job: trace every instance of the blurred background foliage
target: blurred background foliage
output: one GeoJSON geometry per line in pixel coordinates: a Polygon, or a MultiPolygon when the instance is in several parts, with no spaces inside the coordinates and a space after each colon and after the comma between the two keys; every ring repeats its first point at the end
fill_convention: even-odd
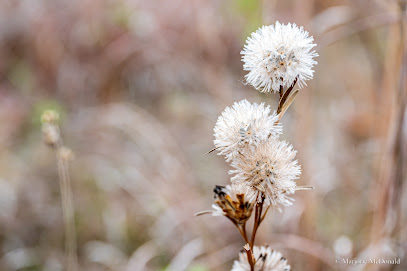
{"type": "Polygon", "coordinates": [[[115,0],[26,0],[22,1],[2,0],[0,6],[0,144],[0,270],[64,270],[64,234],[55,155],[43,144],[39,119],[45,109],[56,109],[61,115],[61,129],[65,144],[75,152],[75,158],[70,169],[73,189],[80,270],[146,270],[187,271],[229,270],[243,244],[238,233],[226,219],[217,217],[194,217],[193,213],[210,208],[213,198],[212,190],[215,184],[229,183],[228,168],[222,157],[205,153],[213,148],[212,130],[218,116],[226,106],[242,99],[277,106],[277,96],[262,94],[245,85],[240,53],[247,36],[263,24],[292,22],[305,27],[315,39],[319,56],[314,78],[300,93],[283,120],[285,138],[295,146],[303,172],[298,184],[314,186],[314,190],[295,193],[295,206],[270,213],[258,236],[258,244],[268,244],[284,253],[294,270],[406,270],[406,188],[404,184],[406,173],[406,67],[405,2],[389,0],[292,0],[286,1],[236,0],[173,0],[169,1],[115,0]],[[364,259],[376,258],[401,259],[400,265],[343,265],[335,263],[335,258],[364,259]]]}

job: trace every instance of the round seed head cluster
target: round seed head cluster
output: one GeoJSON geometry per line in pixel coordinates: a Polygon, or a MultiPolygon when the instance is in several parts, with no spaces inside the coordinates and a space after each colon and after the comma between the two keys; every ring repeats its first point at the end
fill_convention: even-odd
{"type": "MultiPolygon", "coordinates": [[[[246,152],[244,156],[234,159],[230,165],[235,169],[228,173],[235,174],[231,179],[232,183],[237,186],[248,186],[255,190],[259,193],[263,193],[266,205],[278,206],[281,205],[287,206],[292,205],[293,199],[287,195],[294,194],[297,188],[295,180],[300,176],[301,170],[300,166],[295,158],[296,152],[287,142],[276,139],[271,139],[260,145],[255,149],[251,149],[246,152]]],[[[261,201],[261,196],[257,198],[261,201]]]]}
{"type": "Polygon", "coordinates": [[[296,78],[300,88],[304,85],[306,85],[305,81],[313,78],[313,72],[312,67],[317,63],[313,58],[319,55],[311,49],[317,45],[313,43],[313,37],[310,37],[308,32],[294,24],[281,24],[277,21],[275,25],[265,26],[261,27],[248,38],[242,52],[243,69],[250,72],[245,76],[247,83],[251,85],[262,92],[279,92],[280,86],[287,87],[291,86],[296,78]]]}
{"type": "Polygon", "coordinates": [[[278,116],[275,112],[271,114],[270,106],[265,107],[264,103],[258,104],[254,103],[252,104],[246,100],[243,100],[239,102],[235,102],[231,108],[227,107],[219,117],[214,128],[214,144],[220,155],[225,155],[227,162],[233,159],[239,154],[244,154],[246,150],[259,145],[270,137],[278,137],[278,135],[282,133],[282,126],[276,123],[278,120],[278,116]]]}
{"type": "MultiPolygon", "coordinates": [[[[263,246],[259,247],[254,245],[253,251],[253,255],[256,261],[254,268],[254,271],[290,271],[291,269],[290,265],[288,265],[287,261],[280,252],[271,249],[267,246],[263,246]]],[[[239,255],[239,260],[234,261],[233,267],[231,271],[251,271],[247,256],[245,252],[241,252],[239,255]]]]}

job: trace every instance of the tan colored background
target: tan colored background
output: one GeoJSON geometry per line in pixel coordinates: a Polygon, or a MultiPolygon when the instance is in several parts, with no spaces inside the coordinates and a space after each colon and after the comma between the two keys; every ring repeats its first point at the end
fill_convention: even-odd
{"type": "Polygon", "coordinates": [[[39,117],[44,108],[55,108],[62,113],[61,127],[65,143],[75,152],[76,158],[71,167],[81,270],[171,270],[206,271],[229,270],[243,244],[232,224],[222,217],[194,217],[193,213],[210,208],[214,184],[228,184],[228,165],[216,154],[205,155],[213,146],[212,130],[218,116],[226,106],[242,99],[270,104],[275,109],[277,96],[261,94],[245,85],[240,53],[247,36],[263,24],[294,22],[305,27],[315,38],[319,55],[314,79],[300,93],[283,120],[285,138],[298,150],[298,158],[303,170],[299,185],[314,185],[314,191],[300,191],[295,195],[296,203],[282,213],[272,212],[259,232],[257,244],[268,244],[284,253],[295,270],[406,270],[406,189],[403,183],[406,179],[406,54],[399,2],[374,0],[338,1],[317,0],[263,1],[239,0],[235,1],[195,0],[148,1],[134,0],[8,1],[0,1],[0,270],[61,270],[64,258],[64,236],[56,163],[52,151],[42,143],[39,117]],[[358,259],[403,257],[400,265],[337,265],[335,257],[358,259]]]}

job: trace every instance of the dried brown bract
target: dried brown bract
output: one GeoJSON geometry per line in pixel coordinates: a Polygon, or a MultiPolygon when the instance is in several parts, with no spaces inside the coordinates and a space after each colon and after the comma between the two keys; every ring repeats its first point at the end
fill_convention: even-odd
{"type": "Polygon", "coordinates": [[[214,189],[215,197],[215,203],[222,211],[223,215],[227,217],[232,220],[238,224],[242,224],[246,222],[250,218],[254,204],[252,199],[250,202],[250,198],[245,197],[245,193],[238,192],[229,186],[226,187],[217,185],[214,189]]]}

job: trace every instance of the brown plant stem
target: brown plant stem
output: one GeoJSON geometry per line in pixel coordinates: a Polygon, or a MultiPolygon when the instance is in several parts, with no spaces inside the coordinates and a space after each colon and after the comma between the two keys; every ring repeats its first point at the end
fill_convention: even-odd
{"type": "Polygon", "coordinates": [[[247,234],[246,229],[246,225],[245,223],[242,225],[237,224],[233,219],[229,218],[238,230],[242,237],[245,242],[245,243],[249,243],[247,234]]]}
{"type": "Polygon", "coordinates": [[[254,223],[253,230],[250,242],[250,248],[253,250],[254,243],[257,231],[262,221],[262,213],[264,201],[264,196],[262,196],[262,201],[257,203],[256,204],[255,215],[255,219],[254,223]]]}
{"type": "Polygon", "coordinates": [[[260,223],[263,221],[266,216],[267,213],[270,208],[270,206],[267,206],[267,207],[263,215],[260,220],[260,223]]]}
{"type": "Polygon", "coordinates": [[[246,230],[246,224],[245,222],[242,226],[242,231],[244,238],[245,242],[248,243],[249,243],[249,241],[246,230]]]}
{"type": "Polygon", "coordinates": [[[246,245],[244,247],[245,250],[247,255],[248,261],[250,265],[250,271],[254,271],[255,261],[254,263],[254,258],[252,253],[252,249],[250,247],[248,243],[246,243],[246,245]]]}
{"type": "Polygon", "coordinates": [[[258,224],[259,221],[258,216],[259,216],[258,213],[259,209],[258,207],[258,203],[256,203],[255,211],[255,215],[253,228],[252,235],[250,243],[250,248],[253,248],[254,241],[257,230],[259,225],[258,224]]]}
{"type": "Polygon", "coordinates": [[[246,223],[244,223],[241,225],[237,223],[232,219],[228,217],[236,227],[241,235],[246,244],[244,247],[245,250],[247,255],[248,261],[250,265],[251,271],[254,271],[254,264],[255,264],[253,255],[252,254],[252,249],[249,244],[249,241],[246,230],[246,223]]]}
{"type": "MultiPolygon", "coordinates": [[[[407,153],[405,138],[402,133],[405,129],[405,113],[407,108],[407,14],[406,6],[400,5],[400,24],[393,26],[390,30],[394,38],[389,40],[391,51],[389,51],[391,67],[386,69],[386,74],[390,79],[386,86],[389,90],[387,95],[391,109],[389,125],[387,133],[387,142],[381,158],[382,166],[379,170],[377,183],[372,193],[377,199],[375,207],[375,212],[371,229],[371,237],[370,244],[376,244],[386,239],[397,239],[403,227],[402,220],[402,208],[401,201],[403,188],[406,177],[406,173],[405,168],[407,153]],[[399,80],[394,77],[394,65],[397,65],[399,80]]],[[[375,252],[376,256],[380,252],[375,252]]]]}
{"type": "Polygon", "coordinates": [[[280,85],[279,94],[279,102],[280,102],[283,95],[283,87],[284,86],[280,85]]]}
{"type": "MultiPolygon", "coordinates": [[[[298,78],[296,78],[293,82],[291,86],[287,89],[281,97],[281,93],[280,95],[279,106],[278,104],[277,114],[279,114],[281,112],[285,102],[290,95],[290,94],[294,87],[296,83],[298,78]]],[[[282,87],[283,86],[280,86],[280,92],[282,87]]]]}

